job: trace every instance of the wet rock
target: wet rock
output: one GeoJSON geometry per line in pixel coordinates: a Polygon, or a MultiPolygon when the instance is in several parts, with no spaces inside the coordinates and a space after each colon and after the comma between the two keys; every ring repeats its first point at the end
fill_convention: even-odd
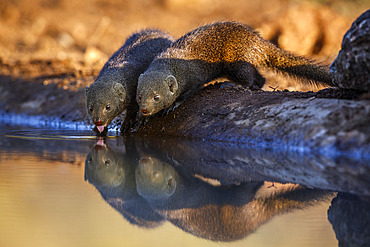
{"type": "Polygon", "coordinates": [[[228,88],[220,90],[216,86],[209,87],[190,98],[172,112],[164,116],[153,116],[147,124],[138,128],[138,133],[154,135],[165,135],[180,136],[237,143],[252,143],[262,146],[300,148],[316,150],[323,153],[335,155],[342,152],[360,158],[370,153],[370,105],[368,101],[362,100],[343,100],[318,97],[334,95],[340,96],[339,90],[321,92],[321,96],[317,93],[282,92],[258,92],[250,93],[228,88]]]}
{"type": "Polygon", "coordinates": [[[368,10],[355,20],[351,27],[344,36],[342,43],[342,48],[337,57],[330,67],[330,73],[332,74],[335,83],[338,87],[356,89],[366,91],[370,91],[370,10],[368,10]]]}

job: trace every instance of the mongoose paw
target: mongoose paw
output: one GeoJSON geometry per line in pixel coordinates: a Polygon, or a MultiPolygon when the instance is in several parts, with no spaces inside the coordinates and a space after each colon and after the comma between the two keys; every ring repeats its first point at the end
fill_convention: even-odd
{"type": "Polygon", "coordinates": [[[179,101],[177,102],[176,102],[171,106],[167,109],[163,111],[162,117],[163,116],[167,115],[171,112],[172,112],[179,106],[183,103],[183,101],[179,101]]]}
{"type": "Polygon", "coordinates": [[[259,86],[255,84],[249,87],[250,89],[250,90],[254,91],[258,91],[262,90],[260,86],[259,88],[259,86]]]}
{"type": "Polygon", "coordinates": [[[132,121],[123,121],[125,122],[121,125],[120,132],[123,133],[129,132],[132,127],[134,126],[134,122],[132,121]]]}
{"type": "Polygon", "coordinates": [[[164,110],[162,114],[162,116],[166,116],[167,115],[171,112],[172,108],[172,107],[169,108],[164,110]]]}
{"type": "Polygon", "coordinates": [[[150,117],[146,117],[140,116],[142,117],[137,117],[136,120],[130,130],[133,133],[138,131],[141,127],[146,125],[149,121],[150,117]]]}
{"type": "Polygon", "coordinates": [[[135,129],[135,125],[139,118],[139,114],[137,114],[137,109],[132,107],[131,107],[127,109],[125,117],[120,129],[120,130],[122,134],[124,133],[133,132],[132,129],[135,129]]]}

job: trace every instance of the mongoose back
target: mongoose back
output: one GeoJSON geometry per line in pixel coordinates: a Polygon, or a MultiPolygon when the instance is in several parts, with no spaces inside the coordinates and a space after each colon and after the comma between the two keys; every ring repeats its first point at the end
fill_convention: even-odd
{"type": "Polygon", "coordinates": [[[106,63],[100,72],[95,82],[86,88],[86,104],[88,113],[91,117],[95,126],[94,130],[100,133],[106,130],[111,121],[126,109],[126,115],[123,123],[121,127],[121,131],[127,131],[133,123],[135,119],[138,108],[135,98],[137,86],[137,81],[140,74],[144,72],[156,55],[168,48],[174,40],[170,35],[159,30],[147,29],[142,31],[135,33],[129,37],[121,48],[115,52],[112,56],[106,63]]]}
{"type": "Polygon", "coordinates": [[[139,77],[137,93],[137,100],[139,104],[141,115],[148,116],[154,114],[163,109],[174,107],[203,87],[204,84],[220,77],[225,77],[234,82],[253,88],[261,88],[266,81],[258,71],[256,67],[265,67],[310,83],[320,83],[332,85],[332,80],[327,68],[317,64],[308,59],[301,57],[280,49],[270,42],[264,39],[249,26],[235,22],[217,22],[208,25],[202,26],[188,33],[176,41],[166,50],[156,57],[145,72],[139,77]]]}

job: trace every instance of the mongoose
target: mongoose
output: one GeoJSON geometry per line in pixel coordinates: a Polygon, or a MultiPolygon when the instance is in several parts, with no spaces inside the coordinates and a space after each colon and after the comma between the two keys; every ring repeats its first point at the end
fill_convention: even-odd
{"type": "Polygon", "coordinates": [[[146,201],[139,195],[136,189],[135,174],[135,169],[137,165],[138,154],[136,152],[136,147],[131,138],[121,139],[112,146],[107,144],[102,146],[98,144],[88,153],[85,162],[85,181],[87,181],[95,187],[105,201],[116,210],[123,215],[123,217],[131,223],[146,228],[159,226],[163,221],[163,217],[153,211],[146,201]]]}
{"type": "Polygon", "coordinates": [[[100,72],[95,82],[90,85],[90,87],[86,87],[86,104],[88,113],[91,117],[95,126],[94,130],[100,132],[107,131],[107,127],[113,119],[127,109],[125,118],[120,131],[127,131],[133,123],[135,119],[138,108],[135,98],[137,86],[137,81],[140,74],[143,73],[155,56],[170,46],[174,39],[168,34],[159,30],[147,29],[142,31],[135,33],[128,38],[121,48],[118,49],[106,63],[100,72]]]}
{"type": "Polygon", "coordinates": [[[326,67],[314,63],[308,59],[294,55],[286,51],[280,49],[270,42],[264,39],[249,26],[235,22],[218,22],[202,26],[186,34],[174,42],[171,46],[156,57],[145,72],[139,76],[137,96],[141,114],[147,116],[154,114],[163,109],[173,108],[200,89],[206,83],[220,77],[225,77],[234,82],[253,88],[261,88],[266,81],[258,71],[256,67],[263,67],[271,69],[310,83],[320,83],[332,85],[332,79],[326,67]]]}
{"type": "Polygon", "coordinates": [[[179,228],[198,237],[216,241],[234,241],[246,237],[275,216],[316,205],[320,202],[330,200],[335,194],[323,190],[306,188],[297,184],[277,184],[273,189],[268,183],[254,181],[243,183],[239,185],[219,186],[214,186],[194,177],[190,177],[184,174],[182,167],[172,163],[170,159],[161,160],[158,156],[145,154],[140,160],[135,172],[135,176],[138,194],[146,200],[154,211],[179,228]]]}

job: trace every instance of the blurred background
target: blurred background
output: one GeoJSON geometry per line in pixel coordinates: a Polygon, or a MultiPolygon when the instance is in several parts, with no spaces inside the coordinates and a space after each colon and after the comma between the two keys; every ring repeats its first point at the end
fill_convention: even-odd
{"type": "MultiPolygon", "coordinates": [[[[167,31],[177,38],[200,25],[221,20],[232,20],[242,22],[255,28],[264,37],[282,48],[300,55],[310,56],[323,63],[330,64],[338,53],[343,36],[354,20],[370,6],[370,0],[216,0],[17,0],[0,0],[0,106],[5,105],[4,109],[11,112],[20,101],[26,103],[17,107],[23,112],[48,113],[58,112],[62,119],[68,113],[76,118],[82,113],[75,113],[76,109],[85,109],[83,93],[75,94],[77,90],[83,91],[83,87],[91,83],[109,57],[119,48],[130,34],[144,28],[153,27],[167,31]],[[47,89],[40,90],[40,85],[56,84],[59,89],[72,92],[66,96],[59,91],[60,96],[49,95],[47,89]],[[73,107],[69,112],[64,108],[68,103],[73,107]],[[59,109],[46,112],[46,107],[59,109]],[[35,91],[39,97],[30,98],[35,91]]],[[[167,243],[181,243],[186,246],[220,246],[220,243],[211,243],[182,232],[170,224],[155,231],[146,231],[142,228],[132,227],[112,208],[106,203],[92,186],[83,180],[85,153],[62,152],[63,158],[54,160],[41,160],[28,152],[22,160],[14,154],[6,155],[0,159],[5,165],[0,165],[0,199],[0,246],[114,246],[122,246],[123,241],[139,246],[163,246],[163,240],[167,243]]],[[[260,228],[259,233],[248,236],[249,246],[269,246],[272,241],[275,246],[288,246],[287,241],[299,246],[338,246],[326,213],[329,202],[319,207],[300,212],[301,216],[286,215],[260,228]],[[316,224],[314,228],[305,227],[312,222],[316,224]]],[[[299,90],[312,90],[308,87],[264,73],[269,80],[265,90],[272,90],[268,86],[299,90]]],[[[233,246],[246,246],[246,242],[238,241],[233,246]]],[[[88,153],[88,145],[84,145],[83,152],[88,153]]],[[[40,149],[44,155],[50,155],[44,149],[40,149]]]]}
{"type": "Polygon", "coordinates": [[[242,22],[255,28],[265,37],[282,48],[300,55],[307,55],[327,64],[331,63],[338,53],[343,36],[354,20],[370,6],[370,0],[316,0],[312,1],[302,0],[235,0],[229,1],[217,0],[79,0],[1,0],[0,5],[0,71],[1,75],[24,76],[37,76],[46,72],[45,67],[53,67],[53,73],[59,73],[70,70],[78,71],[82,73],[96,75],[111,54],[120,47],[128,36],[134,32],[144,28],[151,27],[159,28],[169,32],[176,38],[203,24],[223,20],[232,20],[242,22]]]}

